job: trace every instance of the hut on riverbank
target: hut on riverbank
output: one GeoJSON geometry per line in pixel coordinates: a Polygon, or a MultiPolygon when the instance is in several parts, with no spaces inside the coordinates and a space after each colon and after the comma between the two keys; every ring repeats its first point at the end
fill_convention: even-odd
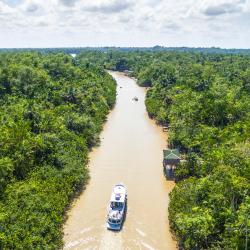
{"type": "Polygon", "coordinates": [[[165,149],[167,150],[163,150],[163,164],[164,172],[167,178],[170,179],[174,179],[174,174],[175,170],[179,164],[181,160],[180,153],[178,149],[165,149]]]}

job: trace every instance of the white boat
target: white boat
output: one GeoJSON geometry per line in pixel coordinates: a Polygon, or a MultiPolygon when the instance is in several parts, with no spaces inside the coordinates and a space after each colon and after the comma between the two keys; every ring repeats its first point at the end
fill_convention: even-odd
{"type": "Polygon", "coordinates": [[[127,201],[127,194],[125,186],[122,184],[118,184],[116,185],[115,185],[112,191],[110,202],[108,206],[107,226],[108,229],[113,230],[120,230],[122,226],[125,217],[127,201]]]}

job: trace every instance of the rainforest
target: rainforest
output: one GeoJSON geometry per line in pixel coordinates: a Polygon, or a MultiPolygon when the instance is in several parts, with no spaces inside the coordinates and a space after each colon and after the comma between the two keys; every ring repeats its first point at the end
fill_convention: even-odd
{"type": "Polygon", "coordinates": [[[86,65],[98,65],[107,69],[122,71],[138,79],[138,85],[149,87],[145,101],[148,114],[160,124],[169,127],[168,147],[180,149],[183,159],[175,174],[176,185],[170,195],[169,215],[170,225],[177,240],[180,249],[248,249],[249,245],[250,209],[250,142],[249,138],[250,132],[250,57],[248,53],[244,55],[236,54],[215,53],[147,51],[132,51],[124,52],[112,50],[104,53],[99,51],[85,52],[79,55],[79,61],[86,65]]]}
{"type": "Polygon", "coordinates": [[[90,150],[100,143],[100,134],[109,113],[115,105],[117,92],[116,83],[107,70],[118,71],[136,79],[138,85],[146,89],[145,105],[148,115],[161,126],[169,127],[166,143],[169,148],[179,148],[182,160],[175,172],[175,186],[170,194],[168,214],[171,231],[180,249],[194,250],[203,249],[249,249],[250,243],[250,105],[250,53],[231,53],[199,51],[132,50],[111,49],[101,50],[76,50],[79,54],[74,58],[62,49],[58,51],[1,51],[0,56],[0,228],[0,249],[59,249],[63,247],[63,236],[62,227],[66,217],[66,212],[72,202],[86,187],[89,179],[88,158],[90,150]]]}
{"type": "Polygon", "coordinates": [[[100,69],[94,68],[87,68],[77,64],[70,55],[62,54],[43,55],[35,52],[25,52],[21,53],[0,53],[0,101],[1,105],[0,118],[0,241],[0,249],[58,249],[62,247],[62,227],[65,211],[70,202],[85,186],[89,177],[87,166],[88,162],[88,153],[92,146],[98,144],[100,131],[108,113],[115,103],[116,83],[107,73],[100,69]]]}

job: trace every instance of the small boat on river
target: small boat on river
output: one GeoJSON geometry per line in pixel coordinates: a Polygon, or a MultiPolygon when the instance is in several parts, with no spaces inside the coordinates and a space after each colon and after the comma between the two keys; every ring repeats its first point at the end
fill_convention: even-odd
{"type": "Polygon", "coordinates": [[[118,184],[116,185],[115,185],[112,191],[110,202],[108,206],[107,226],[108,229],[113,230],[120,230],[122,226],[126,213],[127,198],[127,194],[125,186],[122,184],[118,184]]]}

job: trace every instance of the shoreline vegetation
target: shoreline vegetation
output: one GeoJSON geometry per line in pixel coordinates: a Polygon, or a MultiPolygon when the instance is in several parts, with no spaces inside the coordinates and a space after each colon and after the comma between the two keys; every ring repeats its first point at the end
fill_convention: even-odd
{"type": "Polygon", "coordinates": [[[246,54],[193,51],[135,50],[129,51],[111,50],[85,51],[73,58],[63,53],[55,53],[47,54],[45,50],[40,52],[0,52],[0,100],[1,104],[0,121],[0,249],[57,249],[62,247],[62,228],[65,212],[73,196],[86,185],[89,177],[87,166],[89,150],[98,143],[100,131],[108,113],[115,103],[116,93],[116,83],[104,69],[126,72],[129,76],[137,78],[139,85],[148,87],[145,103],[149,116],[164,126],[170,125],[169,134],[169,147],[179,148],[184,160],[175,172],[177,183],[170,195],[169,216],[170,226],[179,244],[179,249],[248,249],[250,236],[250,140],[250,56],[246,54]]]}
{"type": "Polygon", "coordinates": [[[0,53],[0,96],[1,107],[0,118],[0,155],[0,249],[57,249],[62,248],[62,225],[64,221],[65,212],[75,194],[85,187],[89,177],[87,166],[88,162],[88,151],[99,142],[99,135],[108,113],[115,103],[116,95],[116,84],[112,77],[102,69],[79,64],[70,56],[65,54],[53,54],[45,55],[34,52],[0,53]]]}
{"type": "Polygon", "coordinates": [[[121,71],[138,79],[138,85],[149,87],[146,98],[146,106],[149,116],[162,125],[171,126],[169,132],[169,147],[179,148],[184,159],[176,171],[176,177],[177,183],[170,195],[169,218],[171,228],[178,241],[180,249],[245,249],[249,248],[250,230],[250,181],[250,143],[249,139],[250,131],[250,55],[213,53],[150,51],[110,51],[106,52],[98,51],[89,51],[81,53],[77,58],[82,64],[99,66],[106,69],[121,71]]]}

